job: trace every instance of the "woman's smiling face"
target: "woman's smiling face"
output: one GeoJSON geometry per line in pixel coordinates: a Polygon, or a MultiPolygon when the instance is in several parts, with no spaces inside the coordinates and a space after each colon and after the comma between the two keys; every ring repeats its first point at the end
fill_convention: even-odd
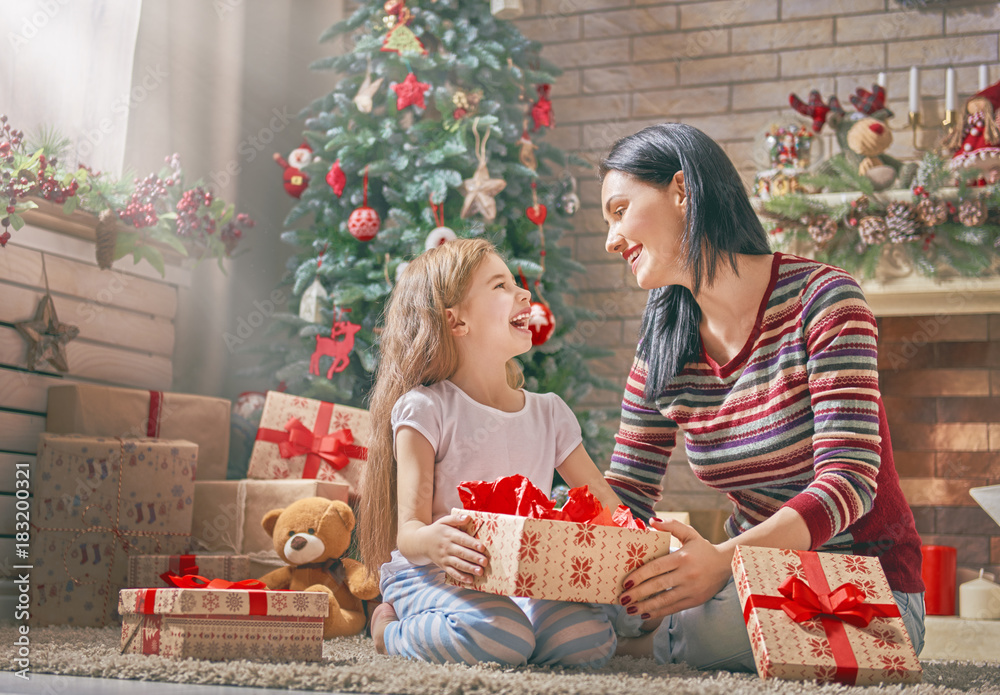
{"type": "Polygon", "coordinates": [[[602,213],[609,226],[606,248],[609,253],[622,255],[634,275],[640,287],[647,290],[674,284],[687,284],[687,273],[684,268],[684,244],[686,197],[682,172],[678,171],[671,183],[664,187],[649,184],[621,171],[611,170],[605,176],[602,187],[602,213]]]}

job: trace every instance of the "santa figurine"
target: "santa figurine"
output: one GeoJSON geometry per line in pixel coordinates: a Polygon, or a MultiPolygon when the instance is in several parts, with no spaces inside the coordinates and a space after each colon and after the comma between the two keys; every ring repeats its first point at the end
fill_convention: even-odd
{"type": "Polygon", "coordinates": [[[1000,81],[970,97],[966,103],[964,119],[960,122],[953,124],[952,129],[942,142],[942,147],[953,155],[949,166],[958,173],[971,174],[969,183],[979,184],[994,183],[1000,179],[1000,130],[995,112],[1000,102],[1000,81]]]}
{"type": "Polygon", "coordinates": [[[312,161],[312,148],[304,142],[290,153],[287,161],[276,152],[273,156],[274,160],[284,169],[283,184],[287,193],[295,198],[299,198],[308,185],[309,176],[300,170],[312,161]]]}

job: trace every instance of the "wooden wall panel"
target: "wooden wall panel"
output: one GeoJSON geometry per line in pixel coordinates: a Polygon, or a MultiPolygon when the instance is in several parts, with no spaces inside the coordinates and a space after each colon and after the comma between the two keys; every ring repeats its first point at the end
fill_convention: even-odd
{"type": "MultiPolygon", "coordinates": [[[[81,338],[171,357],[174,345],[174,325],[170,319],[150,313],[119,309],[112,306],[62,295],[54,295],[54,303],[59,321],[79,327],[81,338]]],[[[33,318],[38,304],[44,295],[44,290],[6,284],[0,281],[0,293],[4,299],[0,303],[0,322],[15,323],[33,318]]]]}

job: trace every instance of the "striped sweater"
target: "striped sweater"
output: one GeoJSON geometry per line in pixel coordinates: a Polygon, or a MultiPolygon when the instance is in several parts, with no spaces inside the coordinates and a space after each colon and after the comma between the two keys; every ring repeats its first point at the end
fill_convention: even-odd
{"type": "Polygon", "coordinates": [[[769,284],[761,303],[754,329],[740,353],[721,367],[703,351],[700,360],[688,363],[652,403],[644,397],[646,366],[638,357],[632,365],[623,400],[621,424],[607,480],[636,515],[647,520],[661,495],[663,475],[681,430],[693,471],[707,486],[725,493],[735,507],[725,529],[731,538],[769,518],[782,506],[792,507],[806,520],[814,550],[878,556],[893,590],[922,592],[920,542],[910,510],[900,490],[878,384],[876,322],[857,283],[845,271],[798,257],[775,253],[769,284]]]}

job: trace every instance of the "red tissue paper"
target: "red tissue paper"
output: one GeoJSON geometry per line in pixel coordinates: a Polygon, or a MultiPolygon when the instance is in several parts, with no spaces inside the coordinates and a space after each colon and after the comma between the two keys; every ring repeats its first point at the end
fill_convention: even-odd
{"type": "Polygon", "coordinates": [[[567,503],[560,509],[556,509],[554,502],[524,476],[514,475],[497,478],[494,482],[478,481],[462,481],[457,489],[464,508],[468,510],[513,515],[531,518],[592,524],[644,530],[646,526],[642,521],[633,517],[630,508],[620,504],[613,512],[608,509],[585,486],[569,489],[567,503]]]}

